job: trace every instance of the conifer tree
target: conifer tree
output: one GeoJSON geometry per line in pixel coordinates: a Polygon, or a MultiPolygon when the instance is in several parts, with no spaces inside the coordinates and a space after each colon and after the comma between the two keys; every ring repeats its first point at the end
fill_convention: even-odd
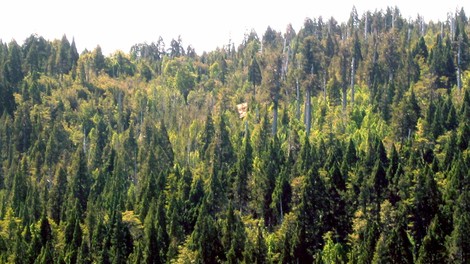
{"type": "Polygon", "coordinates": [[[242,213],[246,208],[249,197],[248,182],[251,176],[253,168],[253,151],[250,140],[250,133],[247,127],[245,130],[245,134],[242,141],[242,147],[240,148],[236,165],[236,173],[234,181],[234,196],[236,205],[242,213]]]}
{"type": "Polygon", "coordinates": [[[73,160],[70,169],[70,175],[71,181],[69,182],[68,193],[68,197],[69,201],[72,200],[77,199],[78,203],[78,207],[77,209],[80,216],[86,212],[87,201],[90,189],[92,182],[86,165],[86,161],[84,152],[82,147],[79,145],[73,156],[73,160]]]}
{"type": "Polygon", "coordinates": [[[155,263],[163,263],[163,261],[160,257],[160,251],[158,242],[157,231],[155,227],[156,202],[154,198],[150,204],[150,208],[145,218],[144,225],[144,246],[145,244],[144,251],[144,263],[154,264],[155,263]]]}
{"type": "Polygon", "coordinates": [[[296,233],[296,240],[294,248],[294,253],[295,259],[301,263],[311,263],[315,260],[314,257],[323,246],[323,234],[326,232],[323,218],[326,213],[327,209],[325,206],[327,203],[327,197],[325,185],[315,169],[311,169],[306,176],[300,199],[300,203],[296,211],[298,222],[296,233]]]}
{"type": "Polygon", "coordinates": [[[435,217],[439,210],[439,206],[441,206],[441,195],[439,191],[430,168],[426,167],[424,172],[417,175],[417,181],[414,193],[414,200],[412,218],[413,225],[412,229],[415,243],[415,252],[419,250],[423,239],[426,234],[426,230],[429,230],[428,226],[435,217]]]}
{"type": "Polygon", "coordinates": [[[453,227],[454,227],[449,239],[448,251],[449,253],[449,262],[456,263],[468,263],[470,260],[470,239],[468,235],[470,224],[470,220],[468,214],[470,211],[470,193],[468,188],[464,188],[457,201],[456,206],[453,217],[453,227]]]}
{"type": "Polygon", "coordinates": [[[418,255],[416,262],[420,264],[431,263],[446,263],[447,254],[445,244],[444,231],[442,225],[443,224],[441,218],[443,217],[438,214],[437,213],[430,224],[426,235],[423,239],[419,250],[418,255]]]}
{"type": "Polygon", "coordinates": [[[225,256],[229,263],[240,263],[243,259],[243,254],[245,245],[245,241],[246,237],[243,223],[230,202],[226,212],[226,218],[221,228],[222,233],[221,242],[224,248],[225,256]]]}
{"type": "Polygon", "coordinates": [[[262,80],[262,76],[261,72],[260,67],[256,59],[256,56],[253,56],[250,64],[249,69],[248,79],[251,83],[253,87],[253,96],[257,95],[256,94],[256,86],[258,86],[261,84],[262,80]]]}
{"type": "Polygon", "coordinates": [[[193,249],[197,251],[196,261],[202,263],[216,263],[225,260],[223,249],[219,235],[219,227],[217,223],[214,218],[208,210],[207,204],[204,201],[200,208],[199,214],[195,225],[194,230],[191,236],[191,244],[193,249]]]}

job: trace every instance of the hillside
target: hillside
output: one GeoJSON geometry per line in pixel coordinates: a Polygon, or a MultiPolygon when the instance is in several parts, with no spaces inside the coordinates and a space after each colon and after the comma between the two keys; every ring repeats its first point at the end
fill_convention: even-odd
{"type": "Polygon", "coordinates": [[[79,54],[74,40],[70,41],[65,36],[52,42],[34,34],[23,42],[0,43],[0,253],[0,263],[470,263],[470,67],[469,20],[462,8],[443,22],[428,22],[419,17],[414,20],[403,19],[398,8],[368,12],[360,15],[353,9],[349,21],[339,22],[334,19],[307,18],[298,33],[289,24],[284,33],[267,28],[263,34],[251,31],[237,48],[233,45],[199,55],[190,47],[182,47],[182,39],[135,44],[128,53],[119,51],[104,57],[100,47],[79,54]]]}

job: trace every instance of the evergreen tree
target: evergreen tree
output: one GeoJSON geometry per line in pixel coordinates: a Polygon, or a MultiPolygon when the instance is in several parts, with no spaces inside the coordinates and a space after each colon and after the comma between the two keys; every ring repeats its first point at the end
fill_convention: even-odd
{"type": "Polygon", "coordinates": [[[63,216],[64,211],[64,207],[67,189],[67,176],[65,171],[62,166],[58,166],[54,179],[54,184],[51,191],[49,198],[50,216],[57,224],[60,224],[63,216]]]}
{"type": "Polygon", "coordinates": [[[251,176],[253,168],[253,151],[250,140],[250,131],[246,127],[244,137],[242,143],[242,147],[240,148],[238,157],[236,165],[236,173],[234,183],[234,196],[236,204],[242,213],[246,208],[249,197],[248,182],[251,176]]]}
{"type": "Polygon", "coordinates": [[[256,56],[253,56],[249,67],[248,81],[252,84],[253,88],[253,95],[257,94],[256,93],[256,86],[258,86],[261,84],[262,80],[262,76],[261,72],[260,67],[256,59],[256,56]]]}
{"type": "Polygon", "coordinates": [[[209,111],[206,118],[204,131],[202,135],[202,147],[200,150],[199,154],[202,159],[207,159],[208,156],[207,151],[213,138],[215,134],[215,130],[211,111],[209,111]]]}
{"type": "Polygon", "coordinates": [[[149,211],[145,217],[144,226],[144,238],[145,242],[144,255],[144,263],[164,263],[162,259],[160,259],[160,251],[158,242],[157,231],[155,227],[156,202],[157,201],[152,200],[149,211]]]}
{"type": "Polygon", "coordinates": [[[93,50],[92,54],[93,62],[93,67],[96,75],[105,68],[106,64],[105,63],[105,58],[103,54],[102,53],[101,47],[99,45],[93,50]]]}
{"type": "Polygon", "coordinates": [[[271,207],[274,212],[275,219],[278,219],[274,222],[278,223],[282,223],[284,214],[289,213],[290,209],[290,205],[292,194],[292,189],[288,178],[289,174],[288,169],[283,168],[280,172],[278,178],[277,176],[275,187],[272,194],[272,200],[271,207]]]}
{"type": "Polygon", "coordinates": [[[70,43],[65,35],[64,34],[60,42],[57,56],[56,61],[58,72],[61,75],[66,74],[71,70],[72,66],[71,57],[69,56],[71,52],[70,50],[71,48],[70,43]]]}
{"type": "Polygon", "coordinates": [[[17,85],[24,78],[24,74],[22,68],[22,59],[21,48],[14,39],[8,44],[8,57],[6,62],[4,65],[4,75],[6,80],[13,85],[17,85]]]}
{"type": "Polygon", "coordinates": [[[422,240],[426,234],[426,230],[429,230],[428,226],[435,217],[441,204],[441,195],[438,189],[437,184],[434,179],[433,175],[429,168],[426,168],[423,174],[417,174],[417,181],[414,193],[414,200],[412,217],[413,227],[412,226],[415,244],[415,250],[418,251],[421,245],[422,240]]]}
{"type": "Polygon", "coordinates": [[[457,201],[456,205],[456,209],[453,217],[454,227],[449,239],[448,251],[449,253],[449,262],[456,263],[468,263],[470,260],[470,240],[468,234],[470,225],[470,221],[468,213],[470,212],[470,191],[466,188],[464,188],[457,201]]]}
{"type": "Polygon", "coordinates": [[[197,251],[197,257],[196,261],[199,263],[215,263],[226,260],[225,259],[223,248],[219,235],[219,227],[217,223],[214,218],[208,210],[206,203],[203,203],[201,206],[194,230],[191,236],[191,240],[192,248],[197,251]]]}
{"type": "Polygon", "coordinates": [[[442,225],[441,217],[438,213],[433,219],[430,224],[426,235],[423,239],[421,244],[416,262],[421,264],[428,263],[445,263],[447,255],[445,244],[445,240],[442,225]]]}
{"type": "Polygon", "coordinates": [[[245,241],[246,237],[243,223],[238,214],[234,210],[230,202],[226,212],[226,218],[221,228],[222,234],[221,242],[224,248],[224,251],[226,255],[225,257],[229,263],[240,263],[243,259],[243,254],[245,245],[245,241]]]}
{"type": "Polygon", "coordinates": [[[73,156],[73,160],[70,169],[71,180],[69,183],[68,193],[69,201],[77,198],[79,207],[77,209],[80,217],[86,212],[87,201],[91,185],[92,184],[90,176],[87,169],[85,155],[82,147],[80,145],[73,156]]]}
{"type": "Polygon", "coordinates": [[[294,255],[297,262],[304,263],[311,263],[315,260],[314,257],[323,246],[323,234],[326,232],[323,218],[326,214],[327,210],[326,206],[328,198],[326,194],[326,189],[323,181],[315,170],[311,169],[305,178],[305,182],[302,191],[299,204],[296,212],[297,214],[298,224],[297,226],[294,250],[294,255]]]}
{"type": "Polygon", "coordinates": [[[27,196],[29,179],[28,176],[28,166],[26,157],[23,157],[19,166],[16,172],[15,172],[12,184],[12,188],[10,196],[10,200],[11,206],[15,213],[18,217],[22,211],[25,210],[25,204],[27,196]]]}

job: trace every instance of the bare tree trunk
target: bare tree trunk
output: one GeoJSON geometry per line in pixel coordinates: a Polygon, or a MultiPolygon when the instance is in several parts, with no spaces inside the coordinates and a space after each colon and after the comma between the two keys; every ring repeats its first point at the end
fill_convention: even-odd
{"type": "Polygon", "coordinates": [[[296,108],[296,116],[299,121],[300,118],[300,93],[299,82],[297,78],[296,80],[296,99],[297,103],[296,108]]]}
{"type": "Polygon", "coordinates": [[[354,99],[355,93],[354,84],[355,68],[355,59],[356,58],[352,57],[351,66],[351,103],[354,104],[354,99]]]}
{"type": "Polygon", "coordinates": [[[283,220],[283,213],[282,198],[282,190],[280,193],[280,203],[279,201],[280,205],[280,221],[282,224],[283,220]]]}
{"type": "Polygon", "coordinates": [[[462,88],[461,79],[461,71],[460,67],[461,61],[461,36],[459,36],[458,48],[457,61],[457,86],[459,90],[460,92],[462,88]]]}
{"type": "Polygon", "coordinates": [[[87,136],[86,134],[85,127],[83,127],[83,135],[84,133],[83,142],[83,149],[85,156],[87,152],[87,145],[86,136],[87,136]]]}
{"type": "Polygon", "coordinates": [[[305,117],[305,123],[307,136],[309,135],[311,127],[311,88],[309,87],[308,86],[306,94],[305,109],[305,114],[304,119],[305,117]]]}
{"type": "Polygon", "coordinates": [[[273,137],[274,136],[277,134],[277,129],[278,111],[278,98],[277,100],[278,95],[276,95],[276,98],[274,102],[273,115],[272,133],[273,137]]]}
{"type": "Polygon", "coordinates": [[[364,33],[364,39],[367,39],[367,35],[368,31],[367,32],[368,24],[368,16],[366,12],[365,16],[365,20],[364,33]]]}

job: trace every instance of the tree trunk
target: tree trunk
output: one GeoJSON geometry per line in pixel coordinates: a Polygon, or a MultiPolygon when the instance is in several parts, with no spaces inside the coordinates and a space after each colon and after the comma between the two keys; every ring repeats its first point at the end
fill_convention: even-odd
{"type": "Polygon", "coordinates": [[[355,93],[354,84],[355,68],[355,59],[356,58],[352,57],[351,66],[351,103],[354,104],[354,99],[355,93]]]}
{"type": "Polygon", "coordinates": [[[459,90],[460,92],[462,87],[461,80],[461,71],[460,67],[461,61],[461,36],[459,36],[458,50],[457,59],[457,86],[459,90]]]}
{"type": "Polygon", "coordinates": [[[296,116],[299,121],[300,119],[300,93],[299,82],[297,78],[296,80],[296,99],[297,103],[296,108],[296,116]]]}
{"type": "Polygon", "coordinates": [[[304,119],[305,123],[307,136],[309,135],[311,126],[311,89],[309,86],[307,89],[305,105],[305,117],[304,115],[305,121],[304,119]]]}
{"type": "Polygon", "coordinates": [[[368,29],[367,31],[368,28],[368,16],[366,12],[365,16],[365,20],[364,33],[364,39],[368,39],[367,38],[368,29]]]}

